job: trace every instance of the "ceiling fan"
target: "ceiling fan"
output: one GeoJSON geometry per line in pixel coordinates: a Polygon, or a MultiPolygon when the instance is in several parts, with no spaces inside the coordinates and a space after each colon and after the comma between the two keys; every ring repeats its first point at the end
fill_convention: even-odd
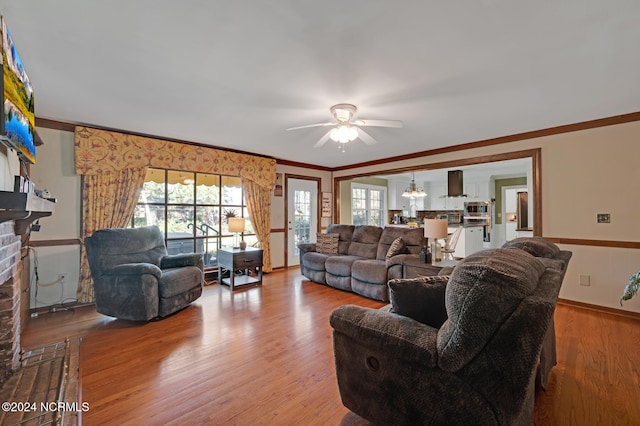
{"type": "Polygon", "coordinates": [[[294,127],[289,128],[285,130],[294,130],[314,127],[335,126],[324,134],[314,145],[315,148],[320,147],[326,143],[330,139],[338,143],[344,152],[344,144],[359,138],[367,145],[373,145],[377,141],[360,127],[370,126],[399,128],[403,128],[403,122],[398,120],[372,120],[364,119],[352,120],[357,111],[357,107],[352,104],[342,103],[331,106],[330,111],[336,122],[327,122],[294,127]]]}

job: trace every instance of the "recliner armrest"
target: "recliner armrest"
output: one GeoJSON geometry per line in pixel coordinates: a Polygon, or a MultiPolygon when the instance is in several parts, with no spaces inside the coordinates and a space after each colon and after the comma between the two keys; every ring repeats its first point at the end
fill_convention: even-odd
{"type": "Polygon", "coordinates": [[[118,265],[104,272],[104,276],[115,276],[138,275],[148,274],[153,275],[159,280],[162,274],[161,269],[157,266],[153,264],[149,263],[130,263],[118,265]]]}
{"type": "Polygon", "coordinates": [[[181,267],[190,266],[195,266],[203,268],[203,254],[199,253],[182,253],[180,254],[170,255],[166,255],[161,258],[160,264],[160,268],[164,269],[181,267]]]}
{"type": "Polygon", "coordinates": [[[330,317],[330,323],[335,332],[341,333],[359,342],[365,346],[372,346],[382,348],[394,356],[410,362],[422,364],[427,367],[437,367],[437,336],[438,330],[407,317],[377,309],[365,308],[353,305],[344,305],[333,311],[330,317]]]}

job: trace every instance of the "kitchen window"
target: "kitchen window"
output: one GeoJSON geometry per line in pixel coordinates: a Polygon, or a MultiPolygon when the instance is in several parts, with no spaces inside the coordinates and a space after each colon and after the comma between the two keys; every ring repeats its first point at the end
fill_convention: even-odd
{"type": "Polygon", "coordinates": [[[247,210],[240,177],[149,168],[139,198],[131,223],[132,227],[154,225],[158,226],[165,236],[165,241],[169,254],[188,253],[203,253],[205,270],[217,267],[217,252],[222,246],[233,246],[233,235],[228,228],[227,216],[232,214],[246,219],[243,237],[249,246],[258,243],[247,210]]]}
{"type": "Polygon", "coordinates": [[[386,201],[386,187],[357,183],[352,183],[351,188],[352,224],[357,225],[365,225],[384,226],[385,221],[386,201]]]}

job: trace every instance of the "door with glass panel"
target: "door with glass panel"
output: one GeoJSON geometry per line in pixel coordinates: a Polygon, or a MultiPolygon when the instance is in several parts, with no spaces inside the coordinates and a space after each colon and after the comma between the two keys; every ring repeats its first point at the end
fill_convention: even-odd
{"type": "Polygon", "coordinates": [[[303,179],[289,178],[287,181],[287,197],[288,203],[287,222],[287,267],[295,266],[300,264],[299,255],[298,244],[312,242],[316,242],[316,234],[318,227],[318,182],[315,180],[307,180],[303,179]]]}

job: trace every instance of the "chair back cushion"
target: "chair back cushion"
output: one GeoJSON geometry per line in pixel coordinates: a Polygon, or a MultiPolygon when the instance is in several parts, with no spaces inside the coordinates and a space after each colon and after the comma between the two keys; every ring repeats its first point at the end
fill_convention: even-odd
{"type": "Polygon", "coordinates": [[[355,227],[354,225],[338,224],[330,224],[327,228],[327,233],[336,233],[339,235],[338,246],[338,254],[347,254],[352,238],[355,227]]]}
{"type": "Polygon", "coordinates": [[[476,356],[485,346],[499,327],[514,311],[525,298],[534,292],[545,269],[544,265],[533,256],[523,250],[512,248],[510,249],[494,249],[481,251],[465,258],[454,269],[446,289],[445,304],[448,317],[438,332],[437,342],[439,365],[444,371],[458,371],[476,356]]]}
{"type": "Polygon", "coordinates": [[[149,226],[130,229],[113,228],[96,230],[91,237],[85,238],[85,245],[90,266],[94,277],[101,275],[107,270],[119,265],[129,263],[150,263],[160,267],[160,260],[167,252],[162,233],[157,226],[149,226]]]}
{"type": "Polygon", "coordinates": [[[557,257],[560,251],[559,247],[550,241],[542,237],[521,237],[509,241],[503,244],[502,248],[518,248],[523,250],[536,257],[551,258],[557,257]]]}
{"type": "MultiPolygon", "coordinates": [[[[351,243],[348,250],[348,255],[358,256],[370,259],[376,259],[378,243],[382,232],[382,228],[376,226],[364,225],[359,225],[354,229],[351,243]]],[[[384,256],[383,254],[382,260],[384,260],[384,256]]]]}

